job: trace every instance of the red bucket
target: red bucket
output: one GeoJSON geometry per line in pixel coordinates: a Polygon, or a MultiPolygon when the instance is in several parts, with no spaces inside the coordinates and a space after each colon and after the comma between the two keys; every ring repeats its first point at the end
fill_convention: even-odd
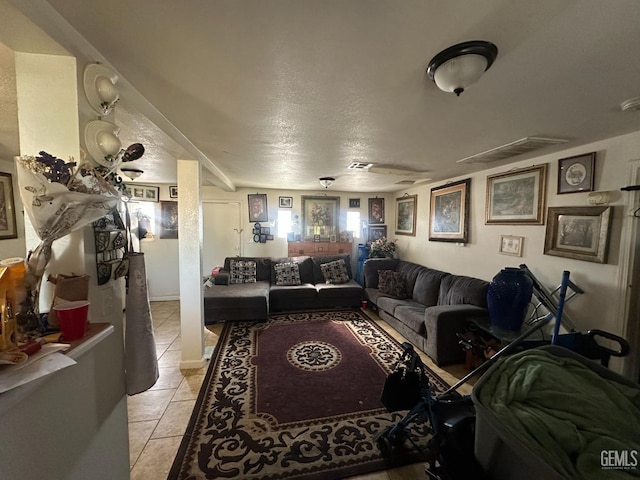
{"type": "Polygon", "coordinates": [[[71,341],[83,338],[86,332],[86,328],[88,316],[88,311],[90,302],[85,300],[80,300],[61,303],[53,307],[56,312],[59,322],[63,341],[71,341]]]}

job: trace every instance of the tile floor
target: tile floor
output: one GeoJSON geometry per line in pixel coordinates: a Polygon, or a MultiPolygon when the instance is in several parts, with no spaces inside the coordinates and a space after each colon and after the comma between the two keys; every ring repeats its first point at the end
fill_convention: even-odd
{"type": "MultiPolygon", "coordinates": [[[[178,301],[151,302],[160,374],[159,379],[152,389],[128,398],[130,457],[130,480],[159,480],[166,479],[192,411],[208,365],[200,369],[190,370],[179,369],[180,357],[180,322],[178,301]]],[[[406,480],[426,478],[422,463],[351,478],[361,480],[406,480]]],[[[463,366],[455,366],[447,371],[440,370],[428,358],[423,357],[424,362],[445,380],[451,384],[466,373],[463,366]]],[[[205,345],[215,347],[222,325],[207,326],[205,334],[205,345]]],[[[400,342],[406,340],[369,310],[368,314],[400,342]]],[[[459,391],[464,394],[469,393],[471,386],[463,385],[459,391]]]]}

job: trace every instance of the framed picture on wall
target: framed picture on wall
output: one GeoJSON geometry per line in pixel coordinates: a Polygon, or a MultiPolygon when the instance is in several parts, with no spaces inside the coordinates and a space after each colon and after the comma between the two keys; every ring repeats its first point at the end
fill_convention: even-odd
{"type": "Polygon", "coordinates": [[[178,239],[178,203],[175,201],[161,201],[161,222],[160,239],[178,239]]]}
{"type": "Polygon", "coordinates": [[[499,253],[505,255],[509,255],[518,257],[522,256],[524,237],[520,236],[505,235],[501,235],[500,238],[499,253]]]}
{"type": "Polygon", "coordinates": [[[545,239],[544,254],[599,263],[607,263],[608,241],[612,207],[598,206],[589,206],[585,207],[549,207],[545,239]]]}
{"type": "Polygon", "coordinates": [[[132,200],[146,201],[155,202],[159,202],[159,187],[136,184],[127,184],[127,188],[130,195],[129,195],[132,200]]]}
{"type": "Polygon", "coordinates": [[[8,239],[17,238],[17,232],[15,210],[12,181],[12,175],[8,173],[0,172],[0,239],[8,239]]]}
{"type": "Polygon", "coordinates": [[[169,188],[169,194],[170,198],[178,198],[178,186],[176,185],[170,185],[169,188]]]}
{"type": "Polygon", "coordinates": [[[596,152],[580,155],[558,160],[558,182],[557,193],[559,194],[594,191],[594,172],[596,152]]]}
{"type": "Polygon", "coordinates": [[[544,213],[546,190],[546,180],[547,164],[535,166],[490,176],[487,177],[486,207],[486,224],[544,224],[544,213]]]}
{"type": "Polygon", "coordinates": [[[396,224],[395,233],[401,235],[405,235],[416,236],[416,223],[417,201],[417,195],[406,195],[396,199],[396,224]]]}
{"type": "Polygon", "coordinates": [[[387,237],[387,226],[386,225],[382,226],[368,226],[368,236],[367,240],[370,242],[373,242],[383,237],[387,237]]]}
{"type": "Polygon", "coordinates": [[[384,198],[374,198],[368,198],[368,221],[369,225],[384,224],[384,198]]]}
{"type": "Polygon", "coordinates": [[[429,241],[458,242],[466,243],[468,239],[470,179],[467,179],[455,182],[431,189],[429,229],[429,241]]]}
{"type": "Polygon", "coordinates": [[[268,222],[267,194],[249,194],[248,199],[249,221],[253,223],[254,222],[268,222]]]}
{"type": "Polygon", "coordinates": [[[360,198],[350,198],[349,201],[349,208],[360,208],[360,198]]]}
{"type": "Polygon", "coordinates": [[[292,208],[293,204],[293,197],[281,196],[279,198],[279,208],[292,208]]]}
{"type": "Polygon", "coordinates": [[[317,196],[302,196],[303,226],[303,231],[302,235],[306,238],[311,239],[318,235],[321,240],[327,241],[331,235],[337,235],[339,232],[339,215],[340,197],[317,196]]]}

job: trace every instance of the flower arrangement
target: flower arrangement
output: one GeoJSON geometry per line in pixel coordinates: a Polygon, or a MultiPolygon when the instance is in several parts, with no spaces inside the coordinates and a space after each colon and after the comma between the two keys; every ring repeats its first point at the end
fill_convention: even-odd
{"type": "Polygon", "coordinates": [[[395,254],[397,246],[397,240],[389,240],[385,237],[381,237],[370,244],[369,254],[369,258],[393,258],[395,254]]]}

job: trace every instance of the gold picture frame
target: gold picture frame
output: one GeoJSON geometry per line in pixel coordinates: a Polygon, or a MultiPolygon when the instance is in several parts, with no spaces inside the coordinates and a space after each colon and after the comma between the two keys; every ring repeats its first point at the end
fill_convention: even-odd
{"type": "Polygon", "coordinates": [[[589,206],[585,207],[549,207],[548,212],[548,219],[545,238],[544,254],[599,263],[607,263],[608,248],[610,227],[613,207],[609,206],[589,206]]]}
{"type": "Polygon", "coordinates": [[[526,224],[543,225],[545,212],[547,163],[494,175],[487,176],[486,210],[485,224],[526,224]]]}
{"type": "Polygon", "coordinates": [[[314,239],[318,237],[320,241],[329,241],[331,235],[338,235],[339,231],[340,197],[318,196],[302,196],[303,228],[302,236],[306,239],[314,239]]]}

